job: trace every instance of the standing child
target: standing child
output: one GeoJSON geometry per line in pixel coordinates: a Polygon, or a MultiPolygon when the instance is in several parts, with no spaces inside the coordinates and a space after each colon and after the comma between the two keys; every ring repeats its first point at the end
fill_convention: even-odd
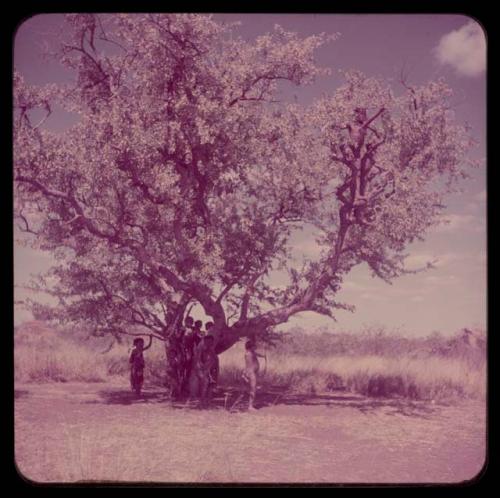
{"type": "Polygon", "coordinates": [[[254,341],[250,340],[245,343],[246,352],[245,353],[245,369],[242,375],[245,380],[249,385],[249,402],[248,411],[255,411],[255,401],[257,382],[259,367],[258,357],[265,358],[265,356],[256,352],[256,345],[254,341]]]}
{"type": "Polygon", "coordinates": [[[210,377],[210,373],[213,367],[216,357],[214,349],[214,337],[210,335],[204,337],[196,347],[193,360],[193,366],[190,378],[190,394],[189,401],[191,401],[198,397],[201,408],[202,407],[206,407],[210,400],[208,396],[209,392],[210,377]]]}
{"type": "MultiPolygon", "coordinates": [[[[219,371],[220,370],[219,363],[219,359],[214,349],[214,361],[209,373],[209,383],[208,388],[207,397],[209,401],[212,399],[213,393],[216,388],[218,383],[219,371]]],[[[212,322],[207,322],[205,325],[206,333],[205,337],[213,337],[210,331],[215,324],[212,322]]]]}
{"type": "Polygon", "coordinates": [[[194,322],[192,316],[187,316],[184,322],[185,326],[182,343],[184,367],[182,376],[183,380],[181,388],[181,393],[187,395],[189,392],[189,381],[191,374],[196,339],[195,335],[193,331],[194,327],[194,322]]]}
{"type": "Polygon", "coordinates": [[[167,364],[166,379],[166,387],[168,387],[170,392],[170,397],[172,400],[176,400],[180,398],[182,394],[182,388],[185,376],[186,362],[184,351],[184,329],[180,327],[174,331],[174,332],[166,341],[167,364]]]}
{"type": "Polygon", "coordinates": [[[150,335],[149,344],[144,348],[144,340],[141,338],[134,338],[132,350],[130,355],[129,362],[131,365],[131,376],[130,374],[131,387],[138,397],[140,396],[144,378],[144,370],[145,364],[143,354],[143,352],[151,347],[153,337],[150,335]]]}
{"type": "Polygon", "coordinates": [[[193,318],[191,316],[187,316],[185,319],[185,334],[190,333],[188,332],[192,331],[194,324],[193,318]]]}

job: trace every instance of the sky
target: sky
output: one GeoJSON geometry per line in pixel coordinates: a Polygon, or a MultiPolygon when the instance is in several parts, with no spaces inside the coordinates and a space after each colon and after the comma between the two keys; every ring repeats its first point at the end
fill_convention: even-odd
{"type": "MultiPolygon", "coordinates": [[[[223,22],[241,21],[236,32],[249,41],[271,30],[276,23],[303,36],[319,33],[340,33],[338,40],[317,50],[318,65],[332,68],[332,75],[318,78],[314,85],[304,88],[283,88],[283,97],[307,105],[325,93],[333,92],[342,82],[338,70],[357,69],[370,76],[379,76],[391,80],[396,89],[402,71],[412,84],[421,84],[429,80],[443,77],[454,92],[453,100],[457,120],[468,122],[478,144],[471,157],[482,160],[482,165],[472,172],[472,177],[462,183],[462,192],[449,197],[445,214],[450,223],[434,229],[424,241],[408,246],[408,266],[414,268],[425,266],[426,261],[436,261],[435,268],[418,274],[401,277],[391,285],[371,277],[366,266],[361,265],[350,274],[338,296],[341,301],[355,305],[356,312],[339,311],[334,322],[330,319],[310,312],[301,313],[282,326],[284,330],[299,326],[311,331],[325,326],[332,331],[358,331],[370,325],[383,325],[389,330],[416,336],[438,331],[448,336],[465,327],[486,327],[486,99],[486,38],[479,24],[472,19],[462,15],[378,14],[215,14],[214,19],[223,22]]],[[[53,43],[61,26],[62,15],[39,15],[25,21],[18,29],[15,40],[14,65],[30,83],[39,84],[67,81],[71,75],[64,69],[41,57],[43,47],[53,43]]],[[[30,280],[30,274],[46,270],[53,261],[49,255],[18,246],[14,241],[14,285],[24,285],[30,280]]],[[[293,239],[295,249],[310,257],[319,251],[307,230],[293,239]]],[[[46,123],[54,130],[63,132],[73,121],[72,116],[59,112],[46,123]]],[[[15,309],[15,324],[32,318],[28,312],[15,309]]],[[[15,298],[21,299],[28,295],[27,291],[16,287],[15,298]]],[[[274,275],[275,283],[279,283],[280,275],[274,275]]]]}

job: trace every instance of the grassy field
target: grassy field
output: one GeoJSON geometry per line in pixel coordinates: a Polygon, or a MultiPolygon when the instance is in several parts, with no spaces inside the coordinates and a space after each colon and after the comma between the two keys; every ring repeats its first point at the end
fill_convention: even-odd
{"type": "MultiPolygon", "coordinates": [[[[435,334],[425,338],[412,339],[396,334],[389,334],[382,329],[372,328],[360,334],[305,334],[299,331],[285,336],[274,348],[266,347],[267,361],[261,364],[261,385],[278,387],[287,392],[313,394],[341,389],[375,397],[401,397],[418,400],[440,400],[459,397],[486,399],[486,356],[484,335],[476,331],[481,340],[475,345],[464,344],[460,336],[445,338],[435,334]]],[[[118,344],[109,349],[107,339],[86,339],[67,332],[53,330],[40,323],[34,322],[17,330],[15,336],[15,382],[73,382],[103,382],[118,378],[125,379],[128,375],[128,344],[118,344]]],[[[221,370],[220,382],[222,386],[240,385],[243,360],[243,344],[240,343],[220,356],[221,370]]],[[[161,386],[164,380],[165,362],[162,344],[155,341],[146,354],[146,384],[161,386]]]]}
{"type": "Polygon", "coordinates": [[[82,335],[53,330],[35,322],[15,331],[15,461],[19,472],[26,478],[37,482],[90,482],[255,483],[456,483],[472,479],[482,468],[486,455],[485,364],[484,348],[464,346],[461,341],[437,337],[415,340],[371,330],[358,336],[335,334],[309,336],[299,333],[283,339],[276,348],[260,348],[269,358],[263,363],[255,413],[246,412],[247,388],[242,382],[243,343],[221,355],[221,381],[209,410],[203,410],[181,403],[171,403],[163,387],[164,353],[159,342],[146,352],[146,381],[142,398],[136,399],[128,384],[127,343],[110,347],[108,339],[86,339],[82,335]]]}

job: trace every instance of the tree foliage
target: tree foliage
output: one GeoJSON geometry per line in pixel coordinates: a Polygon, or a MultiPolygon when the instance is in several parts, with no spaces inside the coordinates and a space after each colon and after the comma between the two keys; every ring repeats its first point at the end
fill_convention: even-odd
{"type": "Polygon", "coordinates": [[[118,334],[138,325],[163,338],[169,335],[190,302],[197,302],[213,317],[221,351],[241,337],[277,325],[298,312],[309,310],[332,316],[336,308],[350,309],[335,297],[351,268],[365,261],[376,276],[388,281],[407,272],[404,266],[404,248],[438,222],[444,198],[471,165],[466,155],[472,144],[467,128],[456,122],[450,104],[451,91],[442,80],[413,88],[403,81],[398,94],[388,82],[353,71],[344,73],[344,84],[308,107],[277,101],[280,82],[303,86],[328,71],[318,67],[313,56],[317,48],[336,37],[323,35],[301,38],[276,26],[273,32],[247,43],[209,16],[177,14],[105,15],[66,15],[67,30],[56,55],[60,62],[75,73],[73,84],[33,87],[17,72],[14,77],[14,151],[15,217],[20,229],[31,234],[31,246],[53,253],[58,262],[40,282],[40,287],[58,297],[59,307],[33,306],[39,317],[92,324],[96,332],[118,334]],[[315,261],[305,260],[301,266],[291,255],[293,234],[305,226],[314,231],[322,252],[315,261]],[[44,124],[56,105],[79,116],[78,122],[64,133],[50,132],[44,124]],[[289,280],[286,286],[275,286],[268,275],[275,270],[288,271],[289,280]]]}

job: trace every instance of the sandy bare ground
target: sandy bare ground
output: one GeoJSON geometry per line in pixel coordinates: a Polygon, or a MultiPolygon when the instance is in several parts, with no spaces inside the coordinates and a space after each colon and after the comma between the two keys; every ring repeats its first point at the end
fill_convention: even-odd
{"type": "Polygon", "coordinates": [[[219,393],[214,408],[207,410],[190,409],[167,402],[161,389],[146,389],[143,401],[135,400],[125,383],[87,384],[33,384],[15,385],[15,452],[18,469],[26,478],[39,482],[69,482],[95,480],[165,482],[273,482],[377,483],[386,482],[410,483],[433,482],[453,483],[472,479],[481,469],[485,460],[485,405],[481,402],[466,401],[448,405],[368,398],[341,391],[317,396],[285,396],[277,391],[260,393],[260,409],[254,413],[245,413],[238,392],[219,393]]]}

